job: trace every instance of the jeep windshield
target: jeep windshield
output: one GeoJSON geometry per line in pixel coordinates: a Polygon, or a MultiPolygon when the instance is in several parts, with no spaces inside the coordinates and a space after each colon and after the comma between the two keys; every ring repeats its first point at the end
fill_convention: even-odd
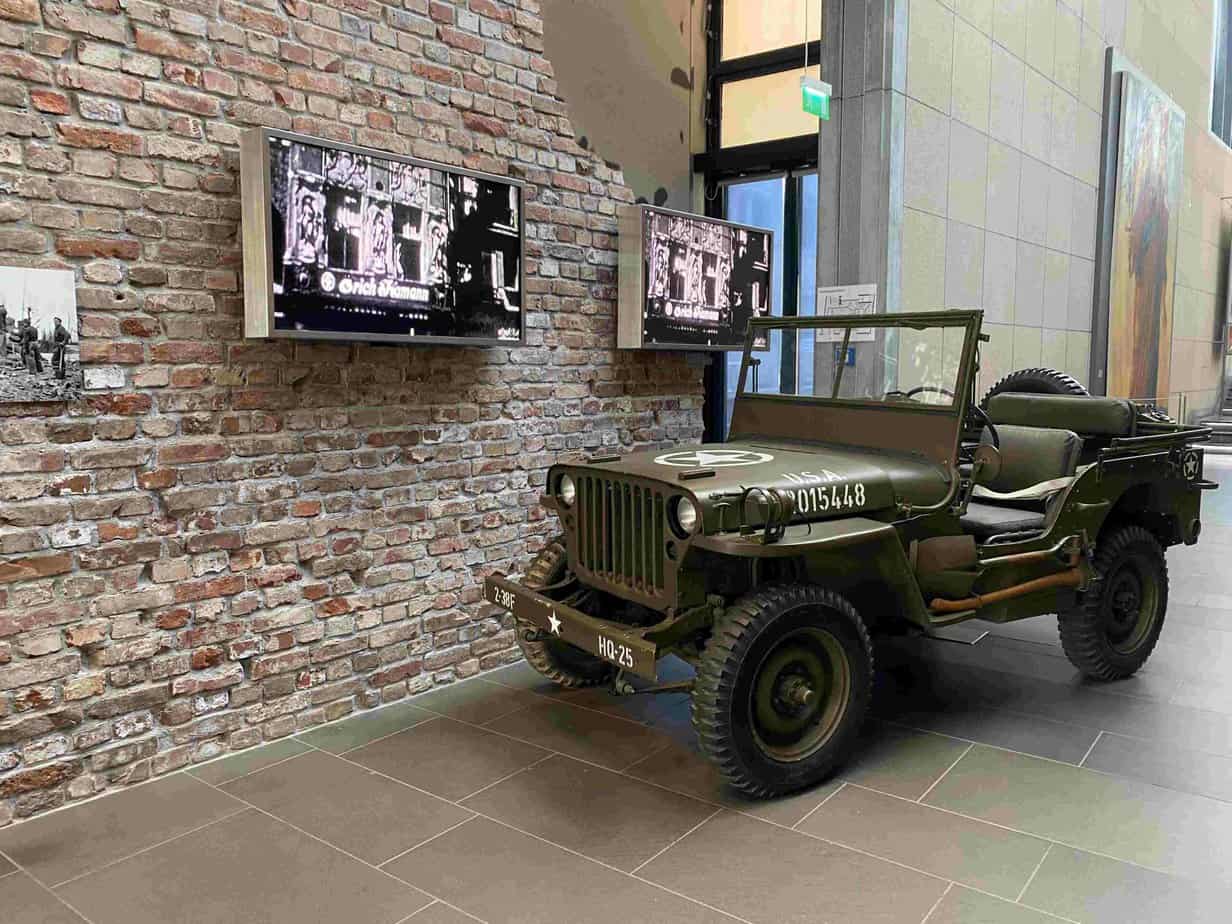
{"type": "Polygon", "coordinates": [[[746,349],[737,393],[848,402],[891,404],[909,403],[950,409],[956,402],[971,329],[966,313],[947,312],[943,315],[892,315],[840,318],[758,319],[751,328],[755,339],[751,349],[746,349]]]}
{"type": "Polygon", "coordinates": [[[750,322],[728,440],[763,438],[837,444],[922,456],[946,468],[954,463],[963,415],[970,399],[982,312],[957,310],[925,313],[791,318],[757,318],[750,322]]]}

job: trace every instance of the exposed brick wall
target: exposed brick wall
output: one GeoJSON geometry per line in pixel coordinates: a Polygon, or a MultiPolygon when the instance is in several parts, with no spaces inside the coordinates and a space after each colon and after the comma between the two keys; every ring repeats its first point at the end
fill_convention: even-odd
{"type": "Polygon", "coordinates": [[[542,47],[538,1],[212,0],[0,0],[0,263],[74,268],[90,394],[79,404],[0,408],[0,823],[272,738],[516,658],[513,634],[480,604],[480,580],[489,570],[518,568],[552,526],[535,503],[548,464],[568,452],[699,437],[701,364],[678,355],[614,351],[615,209],[633,198],[617,172],[577,146],[542,47]],[[527,179],[528,346],[514,350],[257,343],[242,339],[237,142],[252,124],[292,129],[527,179]]]}

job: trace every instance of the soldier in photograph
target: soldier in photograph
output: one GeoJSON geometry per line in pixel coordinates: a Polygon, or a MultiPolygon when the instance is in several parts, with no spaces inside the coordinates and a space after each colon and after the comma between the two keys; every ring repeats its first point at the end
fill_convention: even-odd
{"type": "Polygon", "coordinates": [[[52,335],[52,368],[56,377],[63,380],[66,376],[67,364],[67,348],[71,339],[69,332],[63,325],[61,318],[57,317],[54,320],[54,327],[52,335]]]}
{"type": "Polygon", "coordinates": [[[28,319],[22,322],[22,332],[21,337],[23,361],[28,371],[41,374],[44,370],[42,357],[38,345],[38,332],[28,319]]]}
{"type": "Polygon", "coordinates": [[[0,365],[7,359],[8,349],[8,325],[7,310],[4,302],[0,299],[0,365]]]}

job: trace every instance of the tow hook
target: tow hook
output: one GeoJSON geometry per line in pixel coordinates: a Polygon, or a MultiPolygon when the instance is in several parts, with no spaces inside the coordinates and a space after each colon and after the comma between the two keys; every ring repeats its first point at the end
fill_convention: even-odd
{"type": "Polygon", "coordinates": [[[545,641],[548,637],[547,633],[541,630],[534,628],[527,628],[522,630],[522,637],[524,641],[531,643],[545,641]]]}

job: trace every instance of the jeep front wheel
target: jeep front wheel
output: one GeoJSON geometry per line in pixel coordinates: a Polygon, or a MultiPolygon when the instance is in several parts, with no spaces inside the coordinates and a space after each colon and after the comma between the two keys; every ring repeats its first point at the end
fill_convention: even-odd
{"type": "MultiPolygon", "coordinates": [[[[579,688],[604,684],[611,679],[614,669],[604,661],[562,641],[552,639],[526,638],[527,633],[536,631],[531,627],[519,624],[516,628],[518,644],[527,662],[547,679],[565,688],[579,688]]],[[[522,584],[529,589],[541,592],[562,581],[567,572],[567,553],[559,537],[539,552],[524,576],[522,584]]]]}
{"type": "Polygon", "coordinates": [[[701,748],[734,787],[757,798],[801,790],[826,778],[848,755],[867,712],[873,671],[872,648],[866,628],[852,605],[839,594],[811,585],[771,585],[750,593],[725,610],[714,629],[701,658],[692,699],[692,717],[701,748]]]}
{"type": "Polygon", "coordinates": [[[1058,617],[1060,636],[1064,650],[1071,663],[1089,677],[1098,680],[1122,679],[1133,675],[1150,656],[1162,629],[1167,605],[1168,581],[1166,561],[1162,547],[1152,534],[1140,526],[1125,526],[1100,537],[1093,562],[1097,577],[1093,587],[1084,593],[1080,603],[1058,617]]]}

